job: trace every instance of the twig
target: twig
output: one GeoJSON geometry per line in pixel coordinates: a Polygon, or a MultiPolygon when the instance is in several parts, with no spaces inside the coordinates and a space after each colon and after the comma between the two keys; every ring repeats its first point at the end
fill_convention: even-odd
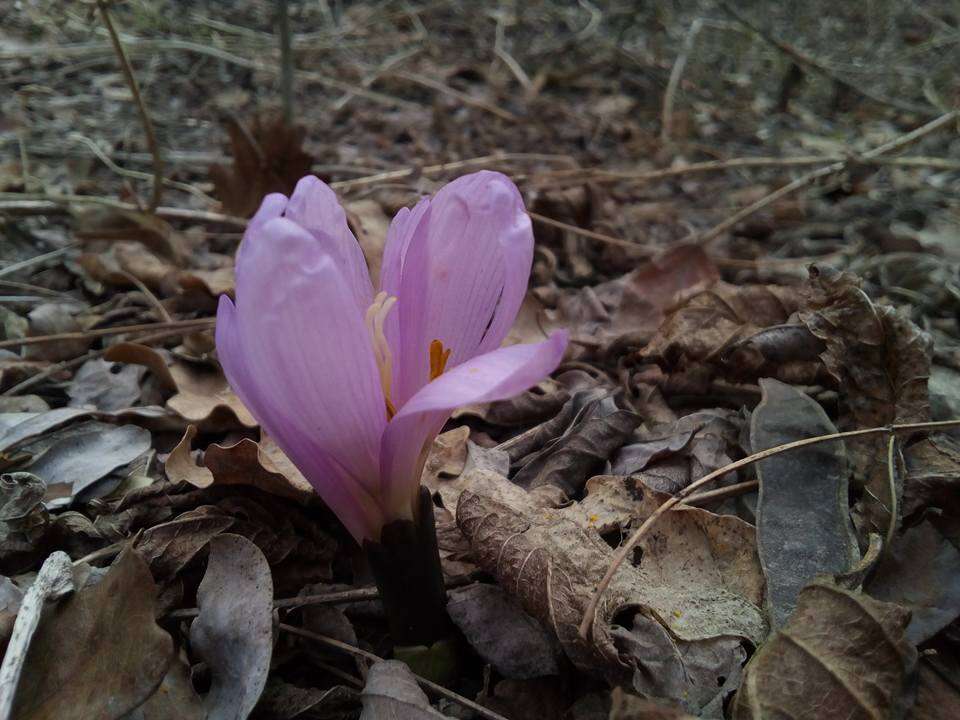
{"type": "MultiPolygon", "coordinates": [[[[278,629],[309,639],[327,646],[367,660],[371,662],[378,662],[384,659],[374,654],[327,636],[316,633],[283,623],[278,623],[278,629]]],[[[488,720],[508,720],[505,717],[471,700],[426,679],[414,674],[415,679],[424,688],[436,694],[447,698],[467,709],[488,720]]]]}
{"type": "Polygon", "coordinates": [[[531,211],[526,212],[533,219],[550,226],[574,233],[580,236],[594,239],[609,244],[627,248],[633,251],[638,251],[645,255],[654,255],[655,251],[635,243],[608,235],[589,230],[565,223],[531,211]]]}
{"type": "Polygon", "coordinates": [[[514,114],[500,107],[466,94],[430,77],[417,73],[397,70],[388,74],[392,76],[407,80],[438,92],[445,94],[458,100],[464,104],[479,108],[509,122],[516,122],[520,119],[514,114]]]}
{"type": "Polygon", "coordinates": [[[703,19],[698,17],[690,24],[682,45],[671,71],[665,93],[661,116],[661,128],[660,139],[663,144],[669,142],[672,131],[674,99],[676,91],[695,41],[703,26],[703,19]]]}
{"type": "Polygon", "coordinates": [[[0,669],[0,720],[8,720],[11,716],[18,683],[32,638],[38,625],[45,600],[60,598],[74,589],[70,558],[64,552],[56,551],[45,560],[35,580],[24,596],[15,620],[12,633],[0,669]]]}
{"type": "MultiPolygon", "coordinates": [[[[140,208],[133,204],[97,196],[57,194],[0,192],[0,212],[25,212],[31,214],[55,213],[59,210],[64,211],[72,204],[92,204],[132,212],[141,212],[140,208]]],[[[167,219],[228,224],[240,227],[246,227],[247,219],[218,213],[171,207],[159,207],[154,210],[156,215],[167,219]]]]}
{"type": "Polygon", "coordinates": [[[149,209],[154,212],[161,204],[163,189],[163,161],[151,118],[146,108],[133,70],[110,16],[107,2],[103,0],[97,0],[97,5],[117,56],[124,76],[138,110],[143,127],[149,151],[153,157],[154,173],[152,198],[149,209]]]}
{"type": "Polygon", "coordinates": [[[682,503],[701,487],[733,471],[775,455],[824,442],[848,438],[879,434],[886,434],[960,426],[960,419],[953,420],[913,423],[885,426],[829,434],[794,441],[755,453],[718,469],[695,481],[670,498],[654,511],[616,552],[606,572],[589,602],[578,632],[582,638],[587,639],[594,621],[600,600],[616,573],[638,542],[643,539],[661,516],[678,504],[682,503]]]}
{"type": "Polygon", "coordinates": [[[127,333],[144,332],[156,330],[175,329],[179,330],[183,329],[200,330],[215,325],[215,318],[198,318],[196,319],[182,320],[160,323],[150,323],[97,329],[85,331],[63,333],[48,335],[9,339],[0,341],[0,348],[6,348],[73,340],[83,340],[127,333]]]}
{"type": "Polygon", "coordinates": [[[290,128],[293,124],[294,114],[293,89],[294,67],[292,49],[292,42],[290,29],[288,0],[279,0],[276,5],[278,14],[279,36],[281,55],[281,84],[282,106],[284,123],[290,128]]]}
{"type": "Polygon", "coordinates": [[[840,77],[833,71],[817,60],[780,40],[741,14],[727,3],[722,1],[718,3],[720,8],[764,41],[789,57],[797,63],[829,79],[874,102],[896,108],[905,112],[918,113],[931,117],[935,112],[932,108],[904,102],[900,100],[877,94],[868,89],[865,83],[854,83],[840,77]]]}
{"type": "Polygon", "coordinates": [[[896,436],[891,434],[889,438],[887,452],[888,486],[890,497],[889,519],[887,531],[884,544],[884,550],[888,550],[891,546],[897,528],[899,509],[898,497],[896,483],[896,461],[895,457],[896,445],[896,436]]]}
{"type": "Polygon", "coordinates": [[[37,264],[62,256],[70,250],[78,246],[80,243],[72,243],[65,246],[49,252],[21,261],[12,264],[0,269],[0,278],[13,274],[37,264]]]}
{"type": "MultiPolygon", "coordinates": [[[[744,208],[706,231],[689,235],[682,241],[689,242],[708,243],[736,225],[744,219],[767,207],[784,197],[819,180],[843,170],[848,164],[849,160],[835,162],[802,176],[744,208]]],[[[903,148],[957,120],[960,115],[960,111],[952,110],[916,129],[863,154],[861,159],[869,161],[881,155],[903,148]]]]}
{"type": "Polygon", "coordinates": [[[943,158],[920,156],[912,156],[896,158],[866,158],[847,155],[813,155],[790,157],[758,157],[736,158],[719,161],[709,161],[648,171],[628,172],[586,168],[545,173],[538,177],[551,179],[555,178],[568,183],[580,183],[587,180],[597,183],[614,182],[646,183],[689,174],[746,168],[814,166],[840,162],[870,165],[885,165],[909,167],[924,167],[948,171],[960,171],[960,161],[943,158]]]}
{"type": "Polygon", "coordinates": [[[499,153],[494,154],[427,166],[420,168],[412,167],[383,172],[373,175],[330,183],[331,187],[338,190],[346,190],[373,184],[401,179],[419,175],[432,175],[472,167],[485,166],[514,161],[573,162],[569,156],[562,155],[535,153],[499,153]]]}
{"type": "Polygon", "coordinates": [[[755,480],[750,480],[719,488],[714,490],[706,491],[692,495],[685,500],[683,504],[692,506],[697,505],[702,505],[716,501],[739,496],[754,491],[759,487],[759,481],[755,480]]]}
{"type": "Polygon", "coordinates": [[[124,270],[119,270],[119,274],[126,278],[130,282],[142,293],[157,312],[160,322],[168,324],[174,322],[172,317],[155,294],[139,279],[130,273],[124,270]]]}

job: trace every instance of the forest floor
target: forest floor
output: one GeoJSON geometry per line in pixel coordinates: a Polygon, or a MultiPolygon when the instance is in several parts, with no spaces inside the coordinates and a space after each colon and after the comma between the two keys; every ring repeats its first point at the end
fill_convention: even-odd
{"type": "Polygon", "coordinates": [[[492,719],[960,717],[960,84],[960,16],[950,3],[753,3],[620,3],[290,2],[290,57],[284,55],[273,2],[0,3],[0,472],[0,637],[8,649],[0,675],[0,718],[212,718],[483,717],[492,719]],[[450,648],[394,652],[377,594],[354,541],[228,387],[212,342],[217,299],[234,288],[234,255],[248,219],[267,192],[290,192],[299,177],[313,172],[336,189],[375,278],[391,216],[462,173],[497,169],[517,182],[534,223],[536,250],[528,295],[508,342],[537,342],[559,327],[571,332],[568,353],[554,376],[515,399],[459,409],[432,447],[421,482],[433,492],[440,550],[457,640],[450,648]]]}

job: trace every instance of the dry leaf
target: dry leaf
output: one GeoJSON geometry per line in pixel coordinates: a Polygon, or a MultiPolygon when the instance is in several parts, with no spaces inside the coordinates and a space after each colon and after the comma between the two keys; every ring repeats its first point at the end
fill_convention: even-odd
{"type": "Polygon", "coordinates": [[[447,610],[451,618],[483,660],[492,665],[503,677],[521,679],[559,674],[560,666],[558,662],[560,651],[555,638],[498,587],[494,585],[477,583],[448,592],[447,610]]]}
{"type": "Polygon", "coordinates": [[[859,593],[844,590],[825,582],[815,582],[800,592],[795,612],[784,626],[763,645],[749,663],[742,686],[736,696],[733,711],[734,720],[757,720],[774,717],[796,720],[867,720],[901,717],[906,709],[906,684],[916,666],[917,652],[904,635],[910,612],[893,604],[879,602],[859,593]]]}
{"type": "Polygon", "coordinates": [[[197,599],[200,612],[190,629],[190,644],[210,667],[212,678],[210,691],[204,699],[208,720],[245,720],[253,709],[265,685],[273,649],[273,584],[268,562],[256,545],[238,535],[224,534],[211,540],[207,570],[197,592],[197,599]]]}
{"type": "Polygon", "coordinates": [[[540,507],[529,494],[493,472],[477,471],[462,494],[457,511],[457,523],[470,541],[479,565],[496,577],[502,588],[519,600],[524,609],[554,632],[567,656],[584,672],[604,674],[611,682],[629,682],[634,670],[622,660],[612,635],[612,624],[627,609],[645,614],[667,629],[672,637],[691,643],[714,640],[719,637],[738,637],[758,644],[766,631],[759,608],[712,577],[705,578],[706,584],[699,586],[693,578],[681,589],[659,584],[648,570],[622,565],[603,597],[591,627],[590,640],[582,640],[577,631],[592,593],[612,560],[612,550],[594,531],[584,529],[558,512],[540,507]]]}
{"type": "Polygon", "coordinates": [[[23,720],[77,720],[121,718],[145,701],[161,683],[173,659],[173,643],[170,635],[156,624],[156,587],[144,560],[132,549],[123,552],[100,582],[80,590],[45,613],[31,644],[15,701],[14,716],[23,720]]]}
{"type": "MultiPolygon", "coordinates": [[[[930,337],[892,307],[877,305],[862,291],[859,279],[849,273],[839,272],[826,266],[811,266],[806,305],[802,319],[811,331],[827,345],[821,356],[829,372],[839,383],[847,421],[845,429],[876,427],[896,423],[924,422],[931,418],[926,384],[930,374],[932,346],[930,337]]],[[[880,435],[861,439],[851,445],[851,455],[858,479],[866,491],[861,505],[870,530],[885,534],[889,525],[890,507],[899,506],[903,495],[902,481],[897,477],[895,489],[896,498],[891,498],[887,469],[875,459],[885,456],[887,439],[880,435]]]]}
{"type": "MultiPolygon", "coordinates": [[[[760,556],[767,582],[769,615],[773,628],[781,626],[793,612],[800,591],[818,574],[844,574],[858,562],[859,554],[848,508],[846,456],[842,441],[802,448],[762,460],[756,466],[760,487],[757,509],[757,531],[760,556]]],[[[777,381],[760,380],[764,399],[752,415],[750,440],[754,453],[804,438],[835,433],[836,429],[820,405],[797,389],[777,381]]]]}
{"type": "Polygon", "coordinates": [[[177,413],[186,420],[197,425],[200,429],[213,431],[227,427],[236,427],[237,423],[245,428],[253,428],[257,426],[257,422],[239,399],[229,387],[225,377],[220,372],[208,369],[202,369],[182,362],[178,362],[168,368],[179,391],[167,401],[167,407],[177,413]]]}
{"type": "Polygon", "coordinates": [[[215,187],[215,194],[223,203],[224,212],[248,218],[256,211],[265,195],[274,192],[290,195],[298,180],[309,173],[314,159],[302,149],[302,144],[307,131],[301,126],[287,127],[281,117],[253,117],[249,127],[244,126],[238,118],[231,116],[224,121],[230,140],[233,162],[232,167],[216,165],[210,167],[209,172],[215,187]]]}
{"type": "Polygon", "coordinates": [[[359,720],[380,720],[387,717],[393,720],[439,720],[447,717],[431,707],[428,698],[418,685],[411,671],[403,662],[396,660],[383,660],[375,663],[370,667],[361,697],[363,709],[359,720]]]}

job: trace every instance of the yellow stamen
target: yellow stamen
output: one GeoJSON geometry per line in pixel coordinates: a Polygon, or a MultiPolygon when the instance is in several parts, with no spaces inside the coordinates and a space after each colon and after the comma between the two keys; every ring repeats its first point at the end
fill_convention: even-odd
{"type": "Polygon", "coordinates": [[[451,349],[444,349],[443,343],[439,339],[434,339],[431,343],[429,348],[430,370],[429,380],[432,381],[439,377],[444,371],[451,353],[451,349]]]}

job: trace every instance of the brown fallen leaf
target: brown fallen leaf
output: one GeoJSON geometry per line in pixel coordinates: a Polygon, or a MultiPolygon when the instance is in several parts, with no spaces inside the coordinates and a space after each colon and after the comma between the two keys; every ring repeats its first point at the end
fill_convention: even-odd
{"type": "Polygon", "coordinates": [[[178,515],[175,519],[150,527],[139,536],[134,546],[149,564],[154,577],[163,582],[169,581],[184,569],[208,544],[212,539],[231,528],[236,523],[235,519],[211,506],[203,506],[178,515]]]}
{"type": "Polygon", "coordinates": [[[156,624],[155,600],[157,589],[146,563],[136,552],[129,548],[120,555],[100,582],[77,592],[46,612],[31,643],[15,701],[14,716],[26,720],[86,720],[90,718],[120,719],[149,698],[161,683],[174,657],[173,643],[170,635],[156,624]]]}
{"type": "MultiPolygon", "coordinates": [[[[844,418],[840,429],[874,427],[897,423],[925,422],[931,419],[927,386],[931,365],[932,341],[928,335],[892,307],[875,304],[863,291],[858,277],[826,266],[811,266],[804,311],[800,317],[813,334],[825,343],[826,349],[821,355],[827,369],[840,385],[844,418]]],[[[886,534],[890,521],[891,508],[899,508],[903,494],[902,480],[897,472],[895,479],[895,497],[891,497],[887,468],[875,459],[886,455],[886,437],[874,436],[851,444],[850,452],[857,479],[866,491],[860,505],[870,531],[886,534]]]]}
{"type": "Polygon", "coordinates": [[[220,371],[204,368],[200,368],[184,362],[176,362],[168,369],[179,391],[167,400],[167,407],[177,413],[187,421],[197,425],[202,430],[221,430],[239,425],[248,428],[257,427],[257,422],[240,400],[229,387],[226,379],[220,371]]]}
{"type": "Polygon", "coordinates": [[[732,578],[702,577],[703,585],[692,575],[681,589],[658,583],[650,570],[624,565],[618,570],[598,609],[587,641],[577,633],[589,599],[609,565],[614,551],[592,530],[586,530],[557,511],[539,506],[530,495],[493,471],[477,471],[461,496],[457,511],[457,524],[471,543],[479,566],[496,577],[502,588],[518,599],[526,611],[550,628],[573,663],[584,672],[602,675],[614,683],[630,682],[634,669],[622,659],[612,634],[617,617],[626,610],[643,613],[679,640],[696,644],[721,637],[740,638],[758,644],[766,632],[759,607],[723,584],[732,578]]]}
{"type": "Polygon", "coordinates": [[[843,590],[823,580],[811,584],[800,593],[795,611],[787,623],[762,646],[748,664],[743,683],[735,698],[733,712],[734,720],[758,720],[762,718],[779,717],[795,720],[868,720],[902,717],[908,701],[904,691],[917,663],[917,651],[904,635],[910,612],[896,605],[880,602],[860,593],[843,590]]]}
{"type": "Polygon", "coordinates": [[[92,205],[76,211],[76,235],[88,244],[103,240],[110,243],[127,242],[141,244],[152,252],[167,259],[177,265],[184,263],[189,255],[189,250],[183,237],[174,231],[170,224],[156,214],[110,207],[103,207],[92,205]]]}
{"type": "Polygon", "coordinates": [[[275,191],[290,195],[298,180],[310,172],[314,159],[301,147],[307,131],[301,126],[288,127],[281,116],[270,117],[255,115],[247,127],[236,117],[229,117],[223,121],[229,136],[233,166],[214,165],[208,170],[215,189],[215,195],[222,201],[224,212],[247,218],[255,212],[264,196],[275,191]]]}
{"type": "Polygon", "coordinates": [[[286,497],[301,503],[308,503],[317,497],[311,485],[286,457],[278,458],[282,452],[271,441],[265,450],[263,439],[260,444],[246,438],[235,444],[227,447],[212,443],[204,453],[204,464],[212,476],[212,483],[219,485],[250,485],[275,495],[286,497]],[[282,472],[277,468],[285,468],[282,472]]]}
{"type": "Polygon", "coordinates": [[[121,342],[110,346],[105,352],[102,358],[110,362],[125,363],[143,366],[149,370],[160,384],[163,389],[171,393],[176,392],[177,384],[168,367],[167,360],[155,348],[133,342],[121,342]]]}

